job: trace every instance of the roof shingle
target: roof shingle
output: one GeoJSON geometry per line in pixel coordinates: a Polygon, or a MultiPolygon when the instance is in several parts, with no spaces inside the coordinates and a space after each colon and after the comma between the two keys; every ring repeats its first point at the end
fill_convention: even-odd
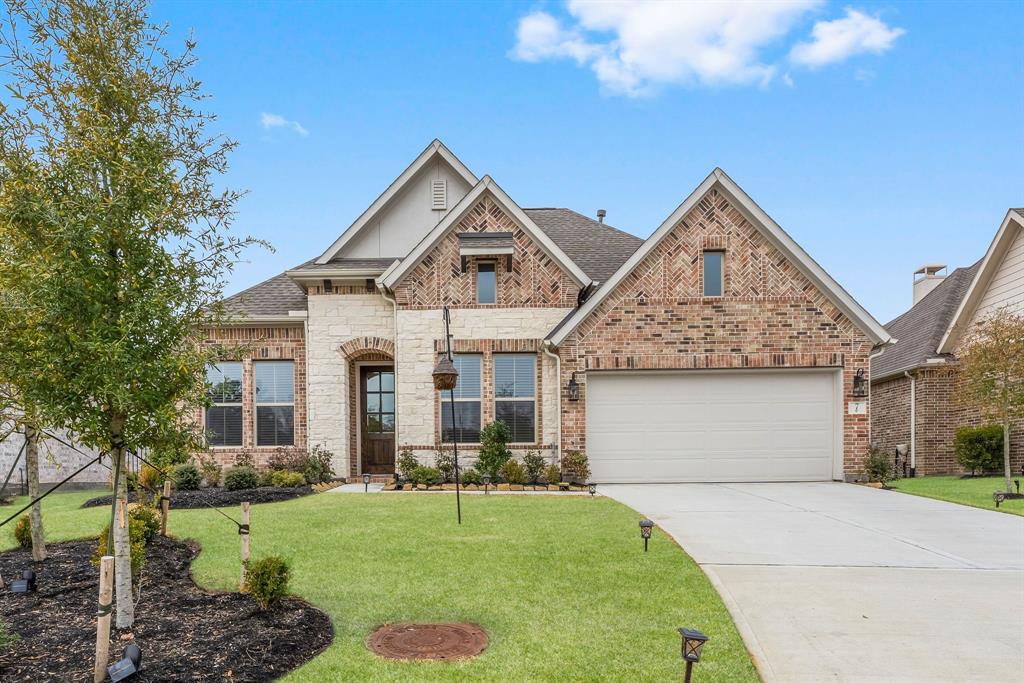
{"type": "Polygon", "coordinates": [[[605,282],[643,243],[642,239],[568,209],[562,208],[536,208],[523,210],[592,280],[605,282]]]}

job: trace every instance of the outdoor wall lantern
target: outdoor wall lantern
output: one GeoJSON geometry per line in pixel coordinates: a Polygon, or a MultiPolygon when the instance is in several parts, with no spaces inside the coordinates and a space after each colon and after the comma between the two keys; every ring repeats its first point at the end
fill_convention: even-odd
{"type": "Polygon", "coordinates": [[[567,386],[568,395],[569,401],[579,401],[579,384],[576,379],[576,372],[573,372],[567,386]]]}
{"type": "Polygon", "coordinates": [[[438,391],[447,390],[453,390],[456,386],[458,373],[451,358],[445,355],[440,358],[432,373],[434,386],[438,391]]]}
{"type": "Polygon", "coordinates": [[[10,581],[10,591],[13,593],[23,593],[36,592],[37,588],[37,581],[35,571],[30,570],[24,570],[22,579],[10,581]]]}
{"type": "Polygon", "coordinates": [[[482,476],[482,480],[485,486],[485,495],[489,494],[488,493],[488,488],[491,478],[489,473],[483,473],[482,476]]]}
{"type": "Polygon", "coordinates": [[[362,474],[362,478],[364,485],[364,492],[368,492],[368,484],[370,483],[371,475],[367,473],[362,474]]]}
{"type": "Polygon", "coordinates": [[[597,485],[591,482],[588,486],[588,487],[589,492],[592,497],[596,494],[597,485]]]}
{"type": "Polygon", "coordinates": [[[865,377],[863,368],[856,371],[853,381],[852,396],[856,398],[865,398],[868,394],[867,381],[865,377]]]}
{"type": "Polygon", "coordinates": [[[653,521],[648,519],[644,519],[639,522],[640,531],[642,539],[644,540],[644,551],[648,552],[648,544],[654,525],[653,521]]]}
{"type": "Polygon", "coordinates": [[[706,635],[699,631],[694,629],[680,628],[678,631],[682,638],[681,655],[686,664],[685,683],[691,683],[692,669],[693,664],[700,661],[702,647],[708,639],[706,635]]]}
{"type": "Polygon", "coordinates": [[[125,649],[123,658],[119,661],[107,668],[108,674],[112,683],[117,683],[120,681],[125,680],[135,675],[141,667],[141,651],[137,644],[131,642],[125,649]]]}

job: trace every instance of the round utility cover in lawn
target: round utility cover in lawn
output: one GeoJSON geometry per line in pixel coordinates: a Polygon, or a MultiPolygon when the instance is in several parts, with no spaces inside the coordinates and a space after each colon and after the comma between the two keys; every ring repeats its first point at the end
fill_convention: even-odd
{"type": "Polygon", "coordinates": [[[401,660],[453,660],[478,656],[487,647],[488,639],[486,632],[477,625],[465,623],[429,623],[427,624],[394,624],[382,626],[370,634],[367,645],[377,655],[385,658],[401,660]]]}

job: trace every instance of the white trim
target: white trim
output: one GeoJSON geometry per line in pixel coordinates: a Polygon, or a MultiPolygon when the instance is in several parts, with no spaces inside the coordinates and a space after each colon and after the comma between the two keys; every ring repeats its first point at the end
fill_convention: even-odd
{"type": "Polygon", "coordinates": [[[508,255],[515,253],[513,247],[460,247],[460,256],[485,256],[508,255]]]}
{"type": "Polygon", "coordinates": [[[728,195],[769,240],[777,248],[846,315],[877,344],[891,343],[892,339],[888,332],[834,280],[720,168],[716,168],[675,210],[612,276],[570,319],[548,338],[555,346],[559,346],[616,288],[619,283],[657,246],[709,191],[716,187],[728,195]]]}
{"type": "Polygon", "coordinates": [[[413,177],[431,161],[438,156],[448,163],[471,187],[479,181],[476,177],[440,140],[434,139],[417,157],[387,188],[337,239],[316,261],[317,264],[326,264],[350,241],[395,197],[399,194],[413,177]]]}
{"type": "Polygon", "coordinates": [[[1010,208],[1004,218],[984,257],[982,262],[943,336],[937,348],[937,353],[953,353],[956,344],[963,332],[962,327],[970,319],[989,285],[991,280],[1013,242],[1016,232],[1009,229],[1011,221],[1017,224],[1017,230],[1024,230],[1024,217],[1017,211],[1010,208]]]}
{"type": "Polygon", "coordinates": [[[392,291],[405,275],[415,267],[468,212],[487,192],[554,261],[569,273],[578,286],[585,287],[591,283],[590,279],[522,210],[493,180],[490,176],[484,176],[413,249],[393,270],[389,269],[377,282],[392,291]]]}

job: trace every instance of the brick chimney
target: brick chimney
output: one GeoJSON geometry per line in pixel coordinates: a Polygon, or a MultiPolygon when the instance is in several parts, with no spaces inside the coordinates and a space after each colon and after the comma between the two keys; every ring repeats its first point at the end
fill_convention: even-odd
{"type": "Polygon", "coordinates": [[[915,305],[920,301],[946,278],[946,272],[947,266],[944,264],[926,264],[914,271],[913,290],[913,304],[915,305]]]}

